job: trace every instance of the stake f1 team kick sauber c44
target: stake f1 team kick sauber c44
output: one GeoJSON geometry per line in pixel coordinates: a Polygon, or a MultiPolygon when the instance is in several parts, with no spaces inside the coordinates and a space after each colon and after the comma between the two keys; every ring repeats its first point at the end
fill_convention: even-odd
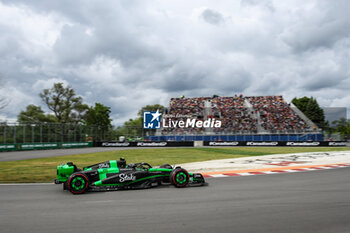
{"type": "Polygon", "coordinates": [[[167,164],[163,165],[158,168],[152,168],[152,166],[147,163],[126,164],[126,160],[122,158],[119,160],[111,160],[85,167],[81,170],[71,162],[57,166],[57,178],[54,183],[58,184],[63,183],[63,189],[69,191],[74,194],[82,194],[87,191],[104,191],[126,189],[134,189],[149,188],[157,186],[163,183],[170,183],[178,188],[189,186],[202,185],[207,185],[202,175],[198,173],[190,173],[180,167],[173,168],[171,165],[167,164]]]}

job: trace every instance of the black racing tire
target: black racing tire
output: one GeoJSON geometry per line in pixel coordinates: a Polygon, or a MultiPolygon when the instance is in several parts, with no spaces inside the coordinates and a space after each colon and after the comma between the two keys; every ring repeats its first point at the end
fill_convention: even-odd
{"type": "Polygon", "coordinates": [[[67,182],[67,188],[71,193],[76,194],[83,194],[88,189],[89,185],[89,181],[86,175],[82,173],[75,173],[70,176],[67,182]]]}
{"type": "Polygon", "coordinates": [[[175,187],[180,188],[186,187],[189,183],[190,178],[189,174],[185,169],[181,168],[175,168],[170,174],[170,181],[175,187]]]}

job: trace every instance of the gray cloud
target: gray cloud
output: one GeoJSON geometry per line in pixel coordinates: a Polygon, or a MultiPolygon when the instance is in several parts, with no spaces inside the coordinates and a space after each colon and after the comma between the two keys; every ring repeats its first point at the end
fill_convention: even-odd
{"type": "Polygon", "coordinates": [[[304,9],[300,9],[299,15],[291,25],[284,31],[284,41],[297,52],[303,52],[311,49],[326,48],[332,48],[336,42],[350,37],[350,31],[348,30],[350,23],[350,18],[347,17],[350,7],[350,2],[346,0],[340,0],[332,2],[324,1],[321,0],[314,3],[312,10],[308,7],[304,9]]]}
{"type": "Polygon", "coordinates": [[[283,94],[287,100],[297,96],[315,96],[323,106],[340,106],[349,107],[350,70],[349,65],[350,49],[349,17],[347,16],[350,2],[346,0],[329,1],[321,0],[313,0],[306,3],[301,0],[267,1],[243,0],[239,2],[223,1],[216,3],[209,1],[200,2],[176,1],[103,1],[50,1],[0,0],[0,71],[6,79],[7,88],[0,91],[11,99],[11,105],[0,112],[0,119],[13,119],[28,104],[42,104],[37,92],[57,81],[63,81],[70,85],[90,104],[99,102],[112,107],[113,124],[120,124],[127,119],[135,117],[138,110],[144,105],[158,103],[166,105],[171,97],[183,95],[190,96],[210,96],[214,94],[230,96],[240,93],[248,95],[268,95],[283,94]]]}
{"type": "Polygon", "coordinates": [[[214,10],[208,9],[207,9],[203,11],[201,15],[203,18],[207,23],[217,25],[223,22],[224,20],[224,19],[223,15],[218,12],[214,10]]]}

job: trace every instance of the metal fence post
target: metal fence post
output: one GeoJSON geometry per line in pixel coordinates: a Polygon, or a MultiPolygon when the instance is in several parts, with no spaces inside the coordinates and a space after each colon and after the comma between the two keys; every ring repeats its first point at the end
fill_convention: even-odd
{"type": "Polygon", "coordinates": [[[61,128],[61,141],[63,144],[64,140],[64,126],[62,123],[61,128]]]}
{"type": "Polygon", "coordinates": [[[42,124],[40,122],[40,143],[42,143],[42,124]]]}
{"type": "Polygon", "coordinates": [[[74,129],[74,142],[76,142],[76,130],[77,124],[75,124],[74,129]]]}
{"type": "Polygon", "coordinates": [[[16,143],[16,139],[17,135],[16,133],[17,123],[14,127],[14,143],[16,143]]]}
{"type": "Polygon", "coordinates": [[[83,137],[82,136],[82,130],[80,125],[79,128],[79,134],[80,136],[79,141],[81,142],[83,137]]]}
{"type": "Polygon", "coordinates": [[[34,129],[33,131],[34,125],[32,123],[31,127],[32,131],[32,143],[34,143],[34,129]]]}
{"type": "Polygon", "coordinates": [[[6,131],[6,122],[4,125],[4,143],[5,145],[7,140],[6,139],[7,136],[6,131]]]}
{"type": "Polygon", "coordinates": [[[25,125],[23,123],[22,127],[23,125],[23,143],[25,143],[25,132],[26,134],[25,129],[25,125]]]}
{"type": "Polygon", "coordinates": [[[55,135],[55,142],[59,141],[57,139],[57,124],[54,124],[54,127],[55,131],[54,129],[55,135]]]}

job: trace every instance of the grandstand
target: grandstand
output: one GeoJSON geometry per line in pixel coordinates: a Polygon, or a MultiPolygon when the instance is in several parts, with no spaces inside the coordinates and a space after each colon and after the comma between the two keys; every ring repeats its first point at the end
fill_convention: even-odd
{"type": "Polygon", "coordinates": [[[166,120],[170,119],[176,121],[190,119],[195,119],[200,121],[204,121],[212,118],[222,121],[222,127],[218,128],[164,128],[157,130],[155,136],[150,136],[146,139],[153,141],[247,141],[289,141],[322,140],[322,135],[319,128],[299,110],[293,105],[287,103],[282,96],[236,96],[232,97],[220,97],[216,96],[212,97],[176,98],[171,98],[168,108],[163,116],[166,120]]]}

